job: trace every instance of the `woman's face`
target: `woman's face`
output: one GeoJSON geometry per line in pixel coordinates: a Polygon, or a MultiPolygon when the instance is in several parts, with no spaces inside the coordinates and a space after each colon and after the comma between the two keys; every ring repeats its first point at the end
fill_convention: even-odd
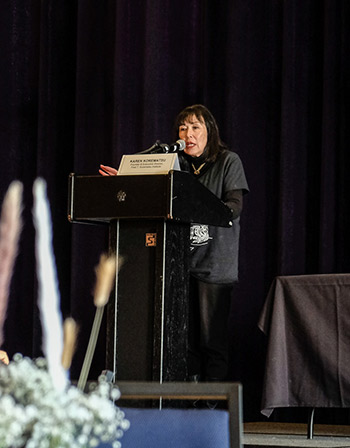
{"type": "Polygon", "coordinates": [[[179,138],[186,142],[186,147],[184,151],[188,154],[194,157],[200,156],[204,151],[207,145],[208,135],[206,126],[204,122],[199,120],[195,115],[187,118],[185,122],[179,126],[179,138]]]}

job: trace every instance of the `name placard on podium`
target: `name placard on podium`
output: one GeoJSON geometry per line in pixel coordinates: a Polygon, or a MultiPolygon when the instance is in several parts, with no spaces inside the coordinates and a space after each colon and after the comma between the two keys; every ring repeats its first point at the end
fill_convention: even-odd
{"type": "Polygon", "coordinates": [[[123,155],[118,171],[118,175],[134,175],[167,174],[171,170],[175,170],[180,171],[178,156],[175,152],[172,154],[145,154],[123,155]]]}

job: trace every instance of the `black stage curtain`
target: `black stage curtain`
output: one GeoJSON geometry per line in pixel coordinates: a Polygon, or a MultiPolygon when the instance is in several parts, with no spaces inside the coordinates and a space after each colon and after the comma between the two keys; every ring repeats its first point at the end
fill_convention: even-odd
{"type": "MultiPolygon", "coordinates": [[[[251,191],[244,204],[240,253],[240,282],[236,289],[230,319],[231,379],[243,381],[247,418],[258,418],[260,405],[260,390],[264,366],[264,341],[257,328],[257,321],[270,284],[275,275],[349,272],[350,185],[348,181],[349,152],[350,38],[350,4],[348,0],[190,0],[167,1],[87,0],[4,0],[0,7],[0,48],[1,64],[0,87],[0,145],[2,156],[0,179],[1,199],[13,178],[24,182],[25,222],[13,283],[5,331],[5,346],[11,356],[16,351],[36,357],[41,353],[41,331],[37,312],[33,230],[31,213],[33,180],[41,175],[47,182],[52,211],[55,249],[64,315],[72,315],[81,325],[79,348],[72,371],[73,378],[79,373],[94,312],[91,293],[94,281],[93,267],[107,246],[107,233],[104,227],[72,225],[67,222],[67,181],[69,173],[96,174],[100,163],[117,166],[122,154],[140,151],[150,146],[158,139],[171,143],[174,138],[172,124],[176,113],[186,105],[203,102],[217,118],[223,139],[243,160],[251,191]]],[[[103,336],[91,375],[96,376],[104,367],[103,336]]]]}

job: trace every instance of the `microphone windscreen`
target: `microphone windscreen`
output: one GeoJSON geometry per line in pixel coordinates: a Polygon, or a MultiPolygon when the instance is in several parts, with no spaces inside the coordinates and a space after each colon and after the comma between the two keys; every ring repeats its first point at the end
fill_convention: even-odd
{"type": "Polygon", "coordinates": [[[179,151],[183,151],[185,149],[186,145],[185,141],[181,139],[180,139],[175,142],[179,144],[179,151]]]}

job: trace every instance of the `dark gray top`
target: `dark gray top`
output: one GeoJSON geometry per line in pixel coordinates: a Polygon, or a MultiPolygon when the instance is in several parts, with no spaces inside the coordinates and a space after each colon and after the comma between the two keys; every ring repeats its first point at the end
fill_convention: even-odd
{"type": "MultiPolygon", "coordinates": [[[[233,220],[233,224],[231,228],[216,227],[207,225],[195,224],[191,225],[191,274],[204,281],[211,283],[232,283],[238,280],[238,263],[239,241],[240,226],[238,217],[233,220]]],[[[249,191],[244,171],[241,160],[237,154],[228,150],[224,150],[218,157],[216,161],[205,165],[200,171],[199,175],[193,174],[198,180],[220,199],[224,201],[227,197],[227,193],[236,190],[240,190],[244,193],[249,191]]],[[[193,173],[191,158],[181,154],[180,159],[181,168],[185,170],[193,173]]]]}

